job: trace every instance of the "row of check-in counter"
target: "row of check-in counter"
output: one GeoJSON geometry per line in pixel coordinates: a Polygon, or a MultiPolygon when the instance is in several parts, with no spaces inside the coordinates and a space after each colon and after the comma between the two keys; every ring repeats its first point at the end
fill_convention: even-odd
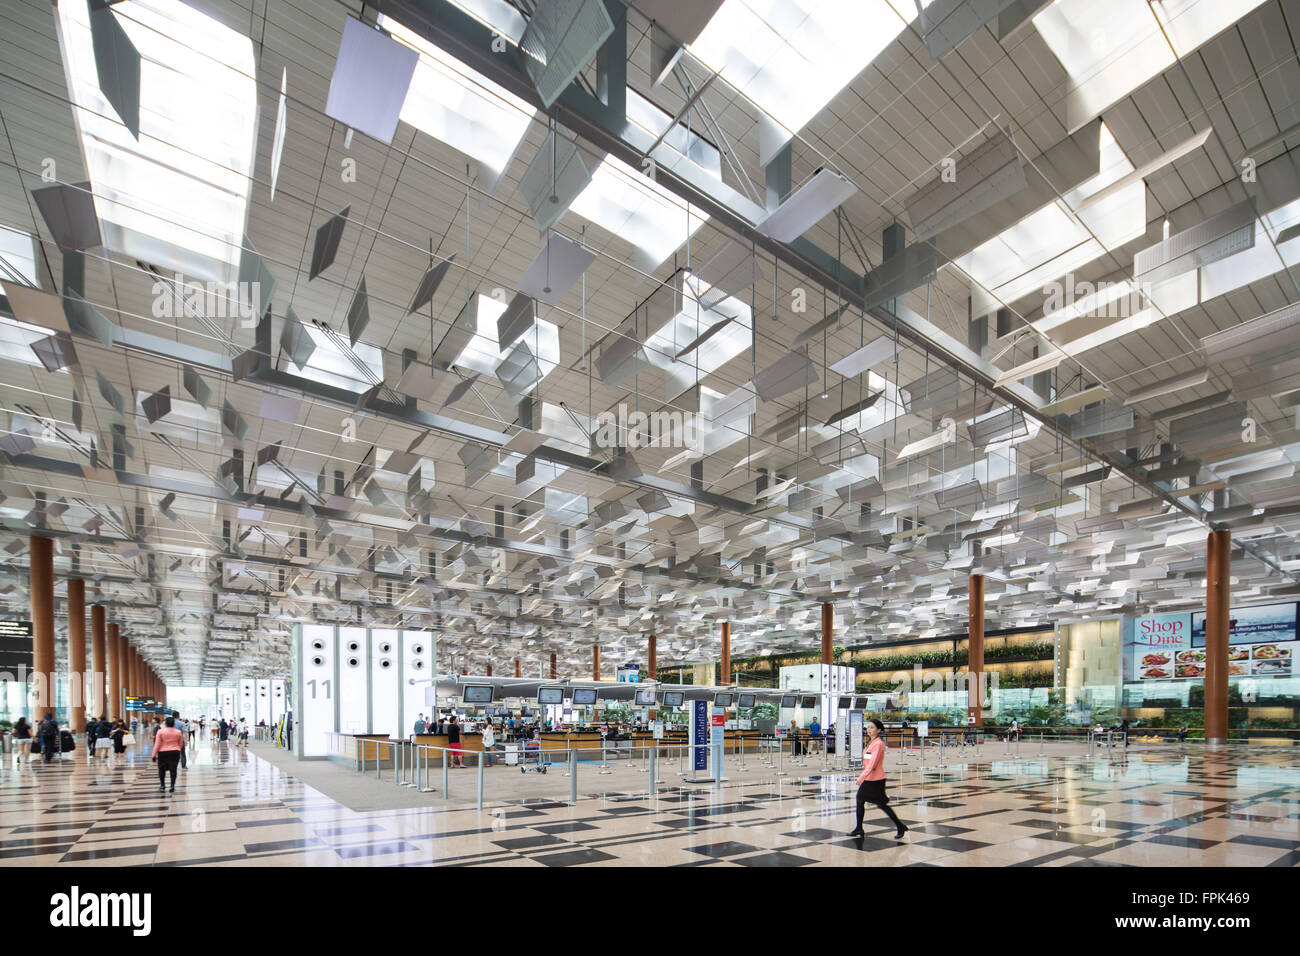
{"type": "MultiPolygon", "coordinates": [[[[542,732],[538,744],[539,751],[553,763],[567,760],[569,751],[577,751],[579,759],[597,759],[622,751],[639,752],[655,745],[656,740],[651,732],[634,732],[615,739],[603,738],[596,729],[569,732],[542,732]]],[[[356,753],[339,755],[351,757],[363,763],[391,761],[393,747],[402,743],[432,748],[423,755],[432,766],[440,766],[443,752],[450,745],[446,734],[422,734],[396,740],[385,734],[351,734],[355,741],[356,753]]],[[[776,746],[774,738],[757,730],[725,730],[724,747],[728,755],[740,752],[756,753],[776,746]]],[[[687,747],[692,743],[687,731],[666,729],[658,744],[660,751],[687,747]]],[[[465,754],[483,753],[482,736],[479,732],[462,732],[460,736],[461,749],[465,754]]],[[[917,740],[914,729],[902,730],[892,728],[885,731],[890,747],[906,743],[911,747],[917,740]]],[[[523,751],[524,741],[504,742],[498,734],[493,752],[499,757],[508,746],[523,751]]],[[[798,735],[800,749],[805,751],[812,740],[805,730],[798,735]]],[[[786,752],[790,752],[791,739],[788,734],[781,738],[786,752]]],[[[826,746],[827,740],[824,734],[819,740],[821,746],[826,746]]],[[[529,750],[530,757],[537,751],[529,750]]]]}

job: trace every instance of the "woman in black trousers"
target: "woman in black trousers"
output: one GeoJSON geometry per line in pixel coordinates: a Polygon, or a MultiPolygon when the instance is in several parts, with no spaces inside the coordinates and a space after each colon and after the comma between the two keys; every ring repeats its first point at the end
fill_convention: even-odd
{"type": "Polygon", "coordinates": [[[868,801],[881,809],[897,827],[895,839],[901,839],[908,829],[889,806],[885,788],[885,777],[883,762],[886,747],[883,736],[883,724],[878,719],[872,718],[866,722],[865,729],[869,738],[863,752],[863,769],[858,779],[859,787],[856,800],[856,826],[849,836],[860,837],[864,835],[862,827],[865,805],[868,801]]]}

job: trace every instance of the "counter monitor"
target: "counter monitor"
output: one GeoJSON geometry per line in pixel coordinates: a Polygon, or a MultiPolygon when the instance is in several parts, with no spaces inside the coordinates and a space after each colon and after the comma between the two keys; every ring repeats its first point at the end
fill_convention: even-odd
{"type": "Polygon", "coordinates": [[[722,708],[730,708],[733,704],[733,699],[734,695],[727,693],[720,693],[715,695],[714,702],[714,706],[722,708]]]}
{"type": "Polygon", "coordinates": [[[783,695],[781,699],[780,708],[793,708],[797,706],[797,701],[795,695],[783,695]]]}
{"type": "Polygon", "coordinates": [[[666,707],[679,707],[683,705],[684,697],[684,693],[680,691],[675,692],[665,692],[663,696],[663,705],[666,707]]]}
{"type": "Polygon", "coordinates": [[[563,704],[563,687],[543,687],[539,689],[537,699],[538,704],[563,704]]]}
{"type": "Polygon", "coordinates": [[[466,703],[490,703],[493,699],[493,687],[490,685],[465,685],[462,689],[462,700],[466,703]]]}
{"type": "Polygon", "coordinates": [[[754,707],[756,702],[756,695],[752,694],[740,694],[737,702],[737,706],[742,709],[749,709],[754,707]]]}
{"type": "Polygon", "coordinates": [[[815,709],[817,706],[817,696],[805,696],[802,698],[801,707],[804,709],[815,709]]]}
{"type": "Polygon", "coordinates": [[[852,710],[853,697],[839,697],[838,708],[840,710],[852,710]]]}
{"type": "Polygon", "coordinates": [[[637,689],[635,693],[635,704],[638,706],[654,706],[656,702],[655,697],[655,691],[652,689],[637,689]]]}
{"type": "Polygon", "coordinates": [[[596,689],[589,689],[577,688],[573,690],[573,705],[592,705],[596,704],[597,698],[597,693],[596,689]]]}

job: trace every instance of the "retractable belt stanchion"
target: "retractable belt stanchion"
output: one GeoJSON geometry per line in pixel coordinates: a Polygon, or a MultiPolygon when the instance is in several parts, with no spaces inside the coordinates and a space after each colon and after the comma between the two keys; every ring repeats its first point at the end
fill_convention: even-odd
{"type": "Polygon", "coordinates": [[[576,751],[569,749],[569,756],[570,799],[570,803],[576,804],[577,800],[577,768],[576,751]]]}
{"type": "Polygon", "coordinates": [[[570,767],[572,752],[572,741],[566,735],[566,770],[563,776],[567,777],[571,775],[571,771],[570,767]]]}
{"type": "Polygon", "coordinates": [[[779,768],[776,775],[781,776],[787,775],[783,768],[784,764],[784,747],[780,738],[777,738],[778,746],[778,750],[779,768]]]}
{"type": "Polygon", "coordinates": [[[439,748],[441,752],[443,787],[442,786],[443,799],[449,799],[449,766],[448,753],[445,748],[439,748]]]}
{"type": "Polygon", "coordinates": [[[1044,756],[1044,733],[1040,731],[1040,744],[1039,757],[1044,756]]]}
{"type": "Polygon", "coordinates": [[[479,753],[477,760],[477,808],[480,812],[483,808],[484,772],[484,763],[483,754],[479,753]]]}
{"type": "Polygon", "coordinates": [[[649,775],[648,779],[649,789],[649,794],[653,796],[657,791],[656,787],[657,783],[656,779],[657,767],[656,752],[654,748],[648,748],[649,775]]]}

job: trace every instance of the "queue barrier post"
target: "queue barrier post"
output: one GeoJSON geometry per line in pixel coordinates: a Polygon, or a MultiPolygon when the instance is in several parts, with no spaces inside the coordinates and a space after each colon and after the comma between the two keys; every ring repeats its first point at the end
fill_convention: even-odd
{"type": "Polygon", "coordinates": [[[655,747],[647,747],[647,754],[649,766],[649,793],[652,797],[657,791],[657,783],[656,779],[657,769],[657,751],[655,747]]]}
{"type": "Polygon", "coordinates": [[[441,755],[443,786],[442,785],[443,800],[448,799],[449,795],[449,762],[447,752],[445,748],[437,748],[442,751],[441,755]]]}
{"type": "Polygon", "coordinates": [[[483,753],[479,752],[477,759],[477,809],[482,812],[483,806],[484,774],[484,762],[483,753]]]}
{"type": "Polygon", "coordinates": [[[576,752],[570,748],[569,753],[569,770],[568,775],[570,779],[570,803],[576,804],[577,800],[577,756],[576,752]]]}

